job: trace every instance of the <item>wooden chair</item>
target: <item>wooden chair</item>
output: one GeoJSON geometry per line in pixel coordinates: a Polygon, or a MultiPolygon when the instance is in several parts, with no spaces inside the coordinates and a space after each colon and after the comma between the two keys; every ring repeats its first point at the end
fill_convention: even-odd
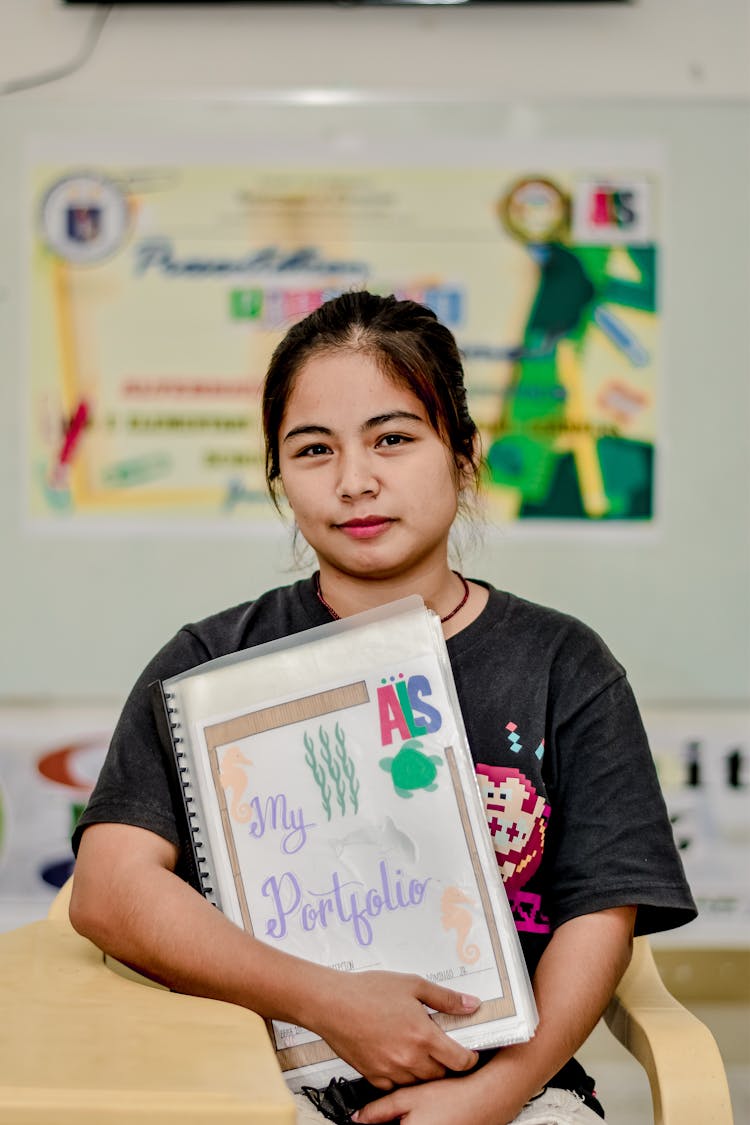
{"type": "Polygon", "coordinates": [[[631,962],[604,1017],[609,1029],[645,1069],[650,1083],[655,1125],[732,1125],[733,1119],[730,1097],[724,1066],[715,1040],[709,1029],[673,997],[662,982],[647,938],[636,938],[631,962]]]}
{"type": "MultiPolygon", "coordinates": [[[[241,1121],[248,1125],[293,1125],[296,1116],[260,1017],[232,1004],[170,993],[107,957],[73,931],[68,920],[70,885],[65,885],[51,906],[48,919],[0,936],[0,1125],[170,1125],[216,1125],[241,1121]]],[[[651,1084],[654,1125],[732,1125],[732,1110],[723,1063],[711,1032],[671,996],[662,983],[646,938],[637,938],[632,961],[605,1016],[608,1027],[643,1066],[651,1084]]]]}
{"type": "Polygon", "coordinates": [[[113,973],[99,949],[72,929],[66,912],[71,887],[65,886],[53,903],[48,919],[0,935],[0,1125],[240,1125],[294,1125],[296,1114],[261,1018],[237,1005],[172,993],[124,969],[113,973]]]}

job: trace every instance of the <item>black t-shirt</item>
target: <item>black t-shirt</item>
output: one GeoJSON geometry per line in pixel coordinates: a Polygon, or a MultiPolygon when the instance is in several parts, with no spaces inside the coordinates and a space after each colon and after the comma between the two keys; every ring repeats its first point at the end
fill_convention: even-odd
{"type": "MultiPolygon", "coordinates": [[[[677,851],[640,716],[624,672],[598,636],[576,619],[490,587],[488,604],[476,620],[447,642],[470,746],[485,801],[488,823],[529,970],[532,974],[554,927],[576,916],[620,905],[638,905],[636,934],[668,929],[692,920],[696,912],[677,851]]],[[[147,688],[153,680],[166,679],[206,661],[326,623],[331,617],[316,597],[312,581],[306,579],[181,629],[147,666],[127,700],[94,792],[73,836],[76,850],[85,826],[103,822],[125,823],[148,829],[178,845],[180,811],[172,802],[167,768],[147,688]]]]}

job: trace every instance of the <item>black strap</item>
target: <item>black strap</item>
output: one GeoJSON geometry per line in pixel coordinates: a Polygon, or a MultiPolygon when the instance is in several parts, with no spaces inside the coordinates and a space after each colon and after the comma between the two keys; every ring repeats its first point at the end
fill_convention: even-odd
{"type": "MultiPolygon", "coordinates": [[[[340,1125],[350,1125],[352,1114],[369,1103],[384,1096],[384,1092],[363,1078],[355,1079],[334,1078],[324,1089],[306,1086],[301,1091],[326,1119],[340,1125]]],[[[600,1117],[604,1118],[604,1111],[595,1094],[595,1083],[577,1060],[572,1059],[547,1083],[547,1087],[570,1090],[590,1109],[600,1117]]],[[[485,1065],[496,1052],[489,1050],[479,1052],[480,1057],[475,1070],[485,1065]]],[[[457,1077],[466,1072],[448,1072],[457,1077]]],[[[399,1125],[396,1119],[387,1125],[399,1125]]]]}
{"type": "Polygon", "coordinates": [[[364,1078],[349,1080],[342,1078],[334,1078],[325,1089],[303,1086],[302,1092],[325,1118],[340,1125],[350,1125],[352,1114],[372,1101],[384,1096],[384,1092],[378,1088],[373,1086],[364,1078]]]}

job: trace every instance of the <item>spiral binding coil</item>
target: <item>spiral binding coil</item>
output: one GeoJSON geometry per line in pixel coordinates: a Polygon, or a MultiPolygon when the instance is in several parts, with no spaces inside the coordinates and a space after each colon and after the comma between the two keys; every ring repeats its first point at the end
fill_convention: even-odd
{"type": "Polygon", "coordinates": [[[174,693],[164,691],[164,697],[167,702],[166,710],[174,744],[180,783],[182,789],[197,871],[203,895],[216,905],[213,895],[213,888],[210,884],[210,874],[201,866],[209,863],[207,857],[198,853],[205,850],[205,843],[201,840],[199,826],[195,823],[198,814],[190,806],[195,802],[191,790],[190,768],[186,763],[186,754],[179,749],[179,744],[185,743],[183,737],[174,733],[183,725],[170,717],[178,714],[178,708],[170,705],[175,699],[174,693]]]}

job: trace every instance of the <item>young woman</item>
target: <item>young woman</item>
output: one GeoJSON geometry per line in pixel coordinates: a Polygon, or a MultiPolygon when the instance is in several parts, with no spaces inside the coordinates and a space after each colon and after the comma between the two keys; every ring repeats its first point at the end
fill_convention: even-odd
{"type": "MultiPolygon", "coordinates": [[[[77,862],[71,912],[73,925],[103,949],[180,991],[219,998],[313,1029],[368,1080],[353,1120],[367,1124],[402,1120],[411,1125],[504,1125],[517,1119],[530,1125],[597,1120],[601,1113],[592,1084],[571,1057],[597,1022],[630,958],[632,935],[680,925],[695,915],[638,713],[623,670],[597,636],[578,621],[455,573],[448,562],[449,535],[459,509],[477,488],[481,460],[476,429],[468,413],[460,359],[453,337],[427,309],[411,302],[353,292],[334,299],[291,329],[272,357],[264,392],[267,479],[274,496],[281,489],[319,565],[314,576],[182,629],[148,665],[125,705],[96,789],[76,831],[77,862]],[[181,879],[177,826],[146,686],[207,660],[416,593],[441,617],[497,856],[535,989],[541,1022],[533,1040],[482,1057],[458,1045],[429,1018],[425,1006],[452,1013],[472,1012],[478,1001],[414,976],[376,972],[348,974],[306,963],[256,940],[227,920],[181,879]]],[[[340,1094],[319,1102],[333,1120],[347,1121],[354,1103],[340,1094]]],[[[308,1102],[299,1120],[322,1120],[308,1102]]]]}

